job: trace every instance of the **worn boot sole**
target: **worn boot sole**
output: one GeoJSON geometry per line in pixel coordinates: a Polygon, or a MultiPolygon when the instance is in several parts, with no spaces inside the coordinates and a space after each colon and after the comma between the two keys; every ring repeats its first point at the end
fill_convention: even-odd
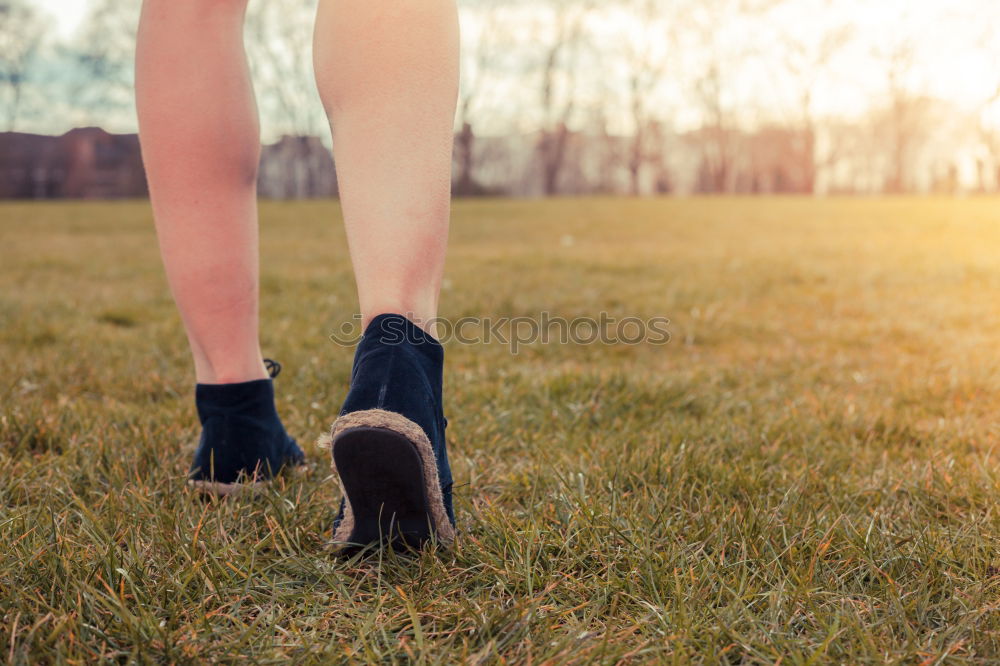
{"type": "Polygon", "coordinates": [[[445,512],[434,455],[427,436],[417,424],[397,413],[375,409],[349,413],[339,418],[332,428],[333,465],[340,479],[345,498],[344,516],[334,535],[334,540],[348,552],[374,545],[399,549],[418,549],[432,539],[446,545],[454,540],[454,530],[445,512]]]}

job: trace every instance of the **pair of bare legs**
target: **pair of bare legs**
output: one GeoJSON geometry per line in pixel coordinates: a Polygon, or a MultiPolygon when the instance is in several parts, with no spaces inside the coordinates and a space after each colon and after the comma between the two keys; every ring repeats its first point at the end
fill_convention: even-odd
{"type": "MultiPolygon", "coordinates": [[[[199,384],[227,384],[266,378],[258,338],[258,244],[256,181],[260,147],[258,116],[243,44],[243,23],[248,0],[144,0],[136,52],[136,94],[141,142],[162,258],[189,339],[199,384]]],[[[383,313],[406,313],[419,324],[436,316],[448,227],[453,120],[458,82],[458,23],[454,0],[320,0],[314,35],[314,61],[317,85],[331,124],[342,206],[364,323],[383,313]]]]}

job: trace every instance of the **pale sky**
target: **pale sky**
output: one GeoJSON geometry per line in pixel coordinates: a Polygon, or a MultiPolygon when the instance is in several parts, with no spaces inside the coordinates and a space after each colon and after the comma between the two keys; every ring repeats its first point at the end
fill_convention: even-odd
{"type": "MultiPolygon", "coordinates": [[[[56,21],[58,33],[62,36],[69,36],[79,24],[86,12],[89,4],[88,0],[34,0],[34,3],[45,11],[56,21]]],[[[137,1],[135,0],[123,0],[127,1],[137,1]]]]}

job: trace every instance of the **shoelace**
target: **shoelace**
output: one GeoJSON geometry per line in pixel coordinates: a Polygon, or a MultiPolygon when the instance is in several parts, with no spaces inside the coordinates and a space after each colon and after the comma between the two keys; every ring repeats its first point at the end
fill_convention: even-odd
{"type": "Polygon", "coordinates": [[[282,367],[280,363],[272,359],[264,358],[263,360],[266,369],[270,378],[275,378],[280,374],[282,367]]]}

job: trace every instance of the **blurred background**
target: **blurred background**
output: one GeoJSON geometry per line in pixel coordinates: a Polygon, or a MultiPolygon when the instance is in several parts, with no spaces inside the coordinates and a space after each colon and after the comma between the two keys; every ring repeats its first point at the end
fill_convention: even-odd
{"type": "MultiPolygon", "coordinates": [[[[761,193],[831,194],[922,193],[956,194],[998,191],[1000,182],[1000,5],[993,0],[835,0],[462,0],[463,76],[455,127],[454,182],[456,195],[535,196],[591,194],[631,195],[761,193]]],[[[110,198],[145,194],[132,98],[134,32],[139,10],[138,0],[0,0],[0,198],[110,198]]],[[[272,198],[326,197],[337,194],[328,131],[312,78],[310,42],[315,0],[252,0],[245,33],[262,119],[261,196],[272,198]]]]}

